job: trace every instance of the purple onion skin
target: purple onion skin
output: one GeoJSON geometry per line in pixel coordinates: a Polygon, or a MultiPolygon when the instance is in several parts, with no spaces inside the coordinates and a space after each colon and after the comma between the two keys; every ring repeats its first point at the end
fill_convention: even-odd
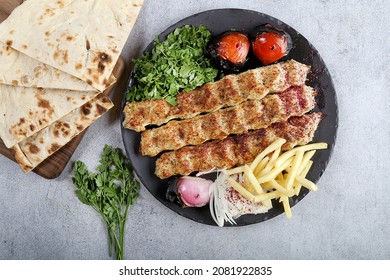
{"type": "Polygon", "coordinates": [[[213,182],[210,180],[198,177],[184,176],[182,177],[176,178],[170,181],[166,195],[167,199],[172,202],[177,202],[184,207],[202,207],[208,204],[210,199],[209,194],[209,190],[210,186],[213,182]]]}

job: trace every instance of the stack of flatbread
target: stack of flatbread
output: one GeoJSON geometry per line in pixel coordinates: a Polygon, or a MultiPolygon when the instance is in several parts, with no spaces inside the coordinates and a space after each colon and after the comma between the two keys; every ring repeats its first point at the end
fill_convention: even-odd
{"type": "Polygon", "coordinates": [[[11,15],[0,25],[0,136],[5,145],[13,151],[16,159],[24,172],[30,171],[84,130],[113,106],[112,101],[102,92],[115,82],[112,72],[143,4],[143,0],[27,0],[13,11],[11,15]]]}

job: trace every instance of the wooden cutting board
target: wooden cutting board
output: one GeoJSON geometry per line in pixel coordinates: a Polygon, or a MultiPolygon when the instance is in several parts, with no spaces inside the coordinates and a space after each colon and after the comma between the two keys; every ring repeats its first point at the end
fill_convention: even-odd
{"type": "MultiPolygon", "coordinates": [[[[70,142],[44,161],[32,171],[46,179],[53,179],[59,176],[62,172],[72,156],[87,130],[85,130],[74,138],[70,142]]],[[[0,22],[6,19],[11,12],[15,8],[23,2],[23,0],[0,0],[0,22]]],[[[120,57],[113,71],[113,74],[118,81],[124,70],[125,66],[124,59],[120,57]]],[[[9,149],[8,150],[0,138],[0,153],[15,162],[14,156],[9,149]]],[[[103,92],[108,96],[110,95],[115,85],[112,86],[103,92]]]]}

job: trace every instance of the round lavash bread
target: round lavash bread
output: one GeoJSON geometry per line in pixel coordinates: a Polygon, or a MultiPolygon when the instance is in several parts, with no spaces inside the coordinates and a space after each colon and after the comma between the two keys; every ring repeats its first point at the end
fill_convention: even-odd
{"type": "Polygon", "coordinates": [[[9,85],[29,87],[55,88],[60,89],[66,89],[84,91],[91,91],[95,90],[94,88],[83,81],[77,78],[55,68],[38,61],[12,48],[1,42],[0,43],[0,83],[9,85]]]}
{"type": "Polygon", "coordinates": [[[50,125],[15,145],[12,149],[16,160],[24,172],[28,172],[37,166],[43,161],[69,142],[76,136],[83,131],[104,114],[111,108],[113,107],[113,104],[108,97],[101,94],[94,98],[78,108],[77,108],[50,125]]]}
{"type": "Polygon", "coordinates": [[[37,88],[19,87],[0,84],[0,137],[8,148],[12,147],[17,143],[41,130],[60,118],[89,101],[99,94],[95,91],[76,91],[57,89],[47,89],[37,88]]]}
{"type": "Polygon", "coordinates": [[[34,1],[28,0],[14,10],[10,16],[0,25],[0,41],[13,48],[31,57],[76,77],[86,82],[101,92],[113,83],[111,74],[122,49],[137,18],[144,0],[87,0],[46,0],[34,1]]]}

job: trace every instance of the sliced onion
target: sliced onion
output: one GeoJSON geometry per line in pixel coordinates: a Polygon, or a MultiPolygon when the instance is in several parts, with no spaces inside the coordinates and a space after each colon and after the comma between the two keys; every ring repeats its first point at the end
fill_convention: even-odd
{"type": "Polygon", "coordinates": [[[228,182],[227,181],[228,176],[223,173],[219,173],[215,181],[210,187],[209,191],[210,197],[210,202],[209,204],[211,216],[218,226],[223,227],[225,222],[229,222],[231,224],[236,224],[229,210],[228,203],[226,199],[226,191],[228,182]]]}

